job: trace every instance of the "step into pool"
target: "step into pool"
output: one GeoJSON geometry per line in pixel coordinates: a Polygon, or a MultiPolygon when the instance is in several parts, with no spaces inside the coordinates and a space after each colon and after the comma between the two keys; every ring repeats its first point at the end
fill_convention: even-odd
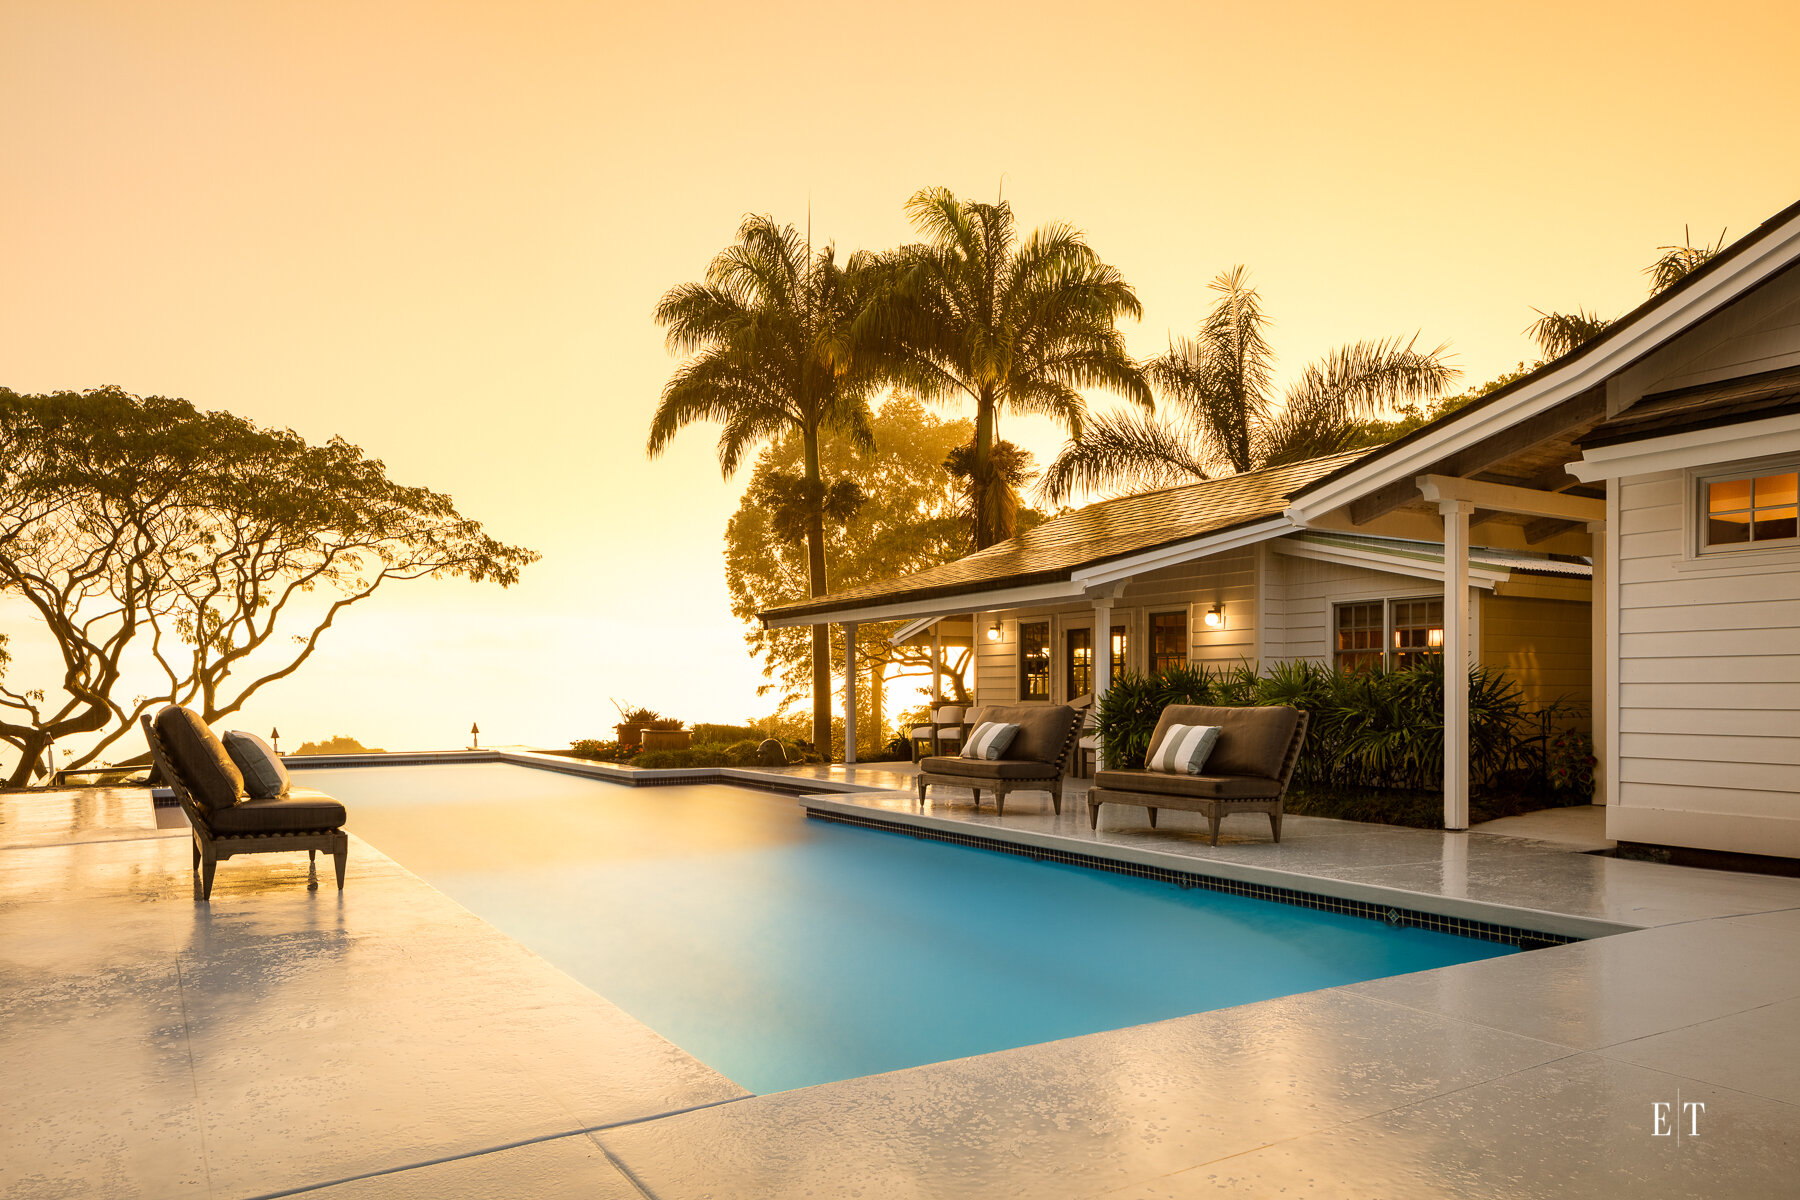
{"type": "Polygon", "coordinates": [[[1389,975],[1514,953],[1507,945],[1288,905],[807,818],[793,798],[720,784],[635,788],[507,764],[486,763],[296,770],[296,781],[337,794],[350,808],[349,830],[719,1072],[753,1092],[768,1093],[1106,1030],[1389,975]]]}

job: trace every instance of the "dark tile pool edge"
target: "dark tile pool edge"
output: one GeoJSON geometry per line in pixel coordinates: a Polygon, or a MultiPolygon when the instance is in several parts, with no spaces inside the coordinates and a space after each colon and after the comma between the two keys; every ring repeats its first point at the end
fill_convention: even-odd
{"type": "Polygon", "coordinates": [[[1184,888],[1197,888],[1381,921],[1392,927],[1412,927],[1533,949],[1579,942],[1583,937],[1471,919],[1264,884],[974,835],[805,806],[807,818],[891,832],[918,838],[1171,883],[1184,888]]]}

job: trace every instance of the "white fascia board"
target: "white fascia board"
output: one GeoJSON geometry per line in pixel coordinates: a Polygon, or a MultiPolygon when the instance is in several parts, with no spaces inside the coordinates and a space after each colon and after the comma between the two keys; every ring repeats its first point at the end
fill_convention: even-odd
{"type": "Polygon", "coordinates": [[[891,645],[898,646],[907,639],[930,628],[944,618],[943,616],[932,616],[920,618],[902,625],[888,640],[891,645]]]}
{"type": "Polygon", "coordinates": [[[1781,454],[1800,449],[1800,414],[1789,414],[1759,420],[1673,434],[1587,450],[1567,470],[1586,483],[1781,454]]]}
{"type": "Polygon", "coordinates": [[[1270,539],[1293,531],[1293,526],[1286,518],[1278,516],[1229,533],[1208,535],[1076,571],[1072,579],[1089,590],[1162,568],[1183,563],[1270,539]]]}
{"type": "MultiPolygon", "coordinates": [[[[1406,558],[1346,547],[1321,545],[1316,543],[1283,540],[1272,543],[1273,548],[1282,555],[1366,568],[1392,574],[1441,582],[1446,575],[1441,561],[1406,558]]],[[[1510,580],[1510,571],[1479,567],[1471,564],[1468,574],[1471,585],[1490,590],[1498,583],[1510,580]]]]}
{"type": "Polygon", "coordinates": [[[1450,420],[1443,427],[1406,448],[1350,473],[1293,503],[1285,514],[1298,527],[1392,482],[1424,473],[1441,459],[1599,385],[1686,328],[1702,320],[1800,258],[1800,216],[1763,234],[1761,244],[1742,251],[1723,271],[1637,319],[1632,325],[1601,334],[1601,348],[1556,370],[1499,403],[1450,420]]]}
{"type": "Polygon", "coordinates": [[[1050,583],[1010,589],[974,592],[923,600],[871,604],[830,610],[825,612],[784,616],[774,615],[761,618],[765,629],[851,622],[866,622],[927,617],[946,617],[1083,598],[1085,590],[1081,582],[1055,581],[1050,583]]]}

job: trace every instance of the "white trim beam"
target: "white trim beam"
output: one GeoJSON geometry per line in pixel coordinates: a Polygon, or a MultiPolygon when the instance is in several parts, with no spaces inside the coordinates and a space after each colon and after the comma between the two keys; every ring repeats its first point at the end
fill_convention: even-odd
{"type": "Polygon", "coordinates": [[[963,594],[924,600],[869,605],[788,616],[767,616],[763,618],[764,628],[774,628],[832,624],[846,621],[869,622],[928,616],[934,617],[957,616],[968,612],[971,601],[978,601],[986,611],[1023,607],[1055,601],[1077,601],[1085,597],[1086,588],[1078,582],[1054,581],[1050,583],[1005,590],[963,594]]]}
{"type": "Polygon", "coordinates": [[[1415,481],[1424,500],[1439,504],[1449,501],[1469,502],[1479,508],[1536,517],[1581,522],[1605,521],[1605,503],[1603,499],[1575,496],[1465,478],[1439,475],[1420,475],[1415,481]]]}
{"type": "MultiPolygon", "coordinates": [[[[1346,547],[1334,547],[1299,541],[1281,540],[1270,544],[1281,555],[1360,567],[1436,582],[1444,580],[1445,570],[1441,562],[1421,559],[1409,559],[1346,547]]],[[[1471,586],[1492,590],[1497,584],[1510,581],[1510,572],[1471,567],[1467,570],[1471,586]]]]}

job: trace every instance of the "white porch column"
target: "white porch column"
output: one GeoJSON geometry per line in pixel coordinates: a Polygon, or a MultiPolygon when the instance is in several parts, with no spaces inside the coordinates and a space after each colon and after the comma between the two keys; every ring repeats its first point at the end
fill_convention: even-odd
{"type": "Polygon", "coordinates": [[[856,622],[847,622],[843,625],[846,648],[846,676],[845,743],[844,762],[851,765],[857,763],[856,723],[857,701],[857,660],[856,646],[857,626],[856,622]]]}
{"type": "Polygon", "coordinates": [[[1474,506],[1470,501],[1448,500],[1439,502],[1444,534],[1444,787],[1445,829],[1465,830],[1468,825],[1469,746],[1469,697],[1468,692],[1470,615],[1468,562],[1470,517],[1474,506]]]}
{"type": "Polygon", "coordinates": [[[933,637],[932,643],[933,651],[932,697],[934,702],[942,701],[942,670],[944,659],[942,641],[941,618],[932,625],[933,637]]]}
{"type": "Polygon", "coordinates": [[[1098,703],[1100,696],[1111,688],[1111,620],[1112,608],[1111,597],[1094,601],[1094,631],[1093,638],[1095,659],[1092,673],[1094,702],[1098,703]]]}
{"type": "Polygon", "coordinates": [[[979,686],[980,669],[979,665],[981,648],[987,632],[982,627],[982,613],[974,612],[970,616],[972,630],[968,688],[969,694],[969,707],[973,708],[980,705],[979,686]]]}
{"type": "Polygon", "coordinates": [[[1591,737],[1595,748],[1594,791],[1592,803],[1603,805],[1609,803],[1612,784],[1605,771],[1607,760],[1607,730],[1610,719],[1609,707],[1607,638],[1608,612],[1607,528],[1605,522],[1594,522],[1587,525],[1591,537],[1592,575],[1591,605],[1592,669],[1591,692],[1591,737]]]}

